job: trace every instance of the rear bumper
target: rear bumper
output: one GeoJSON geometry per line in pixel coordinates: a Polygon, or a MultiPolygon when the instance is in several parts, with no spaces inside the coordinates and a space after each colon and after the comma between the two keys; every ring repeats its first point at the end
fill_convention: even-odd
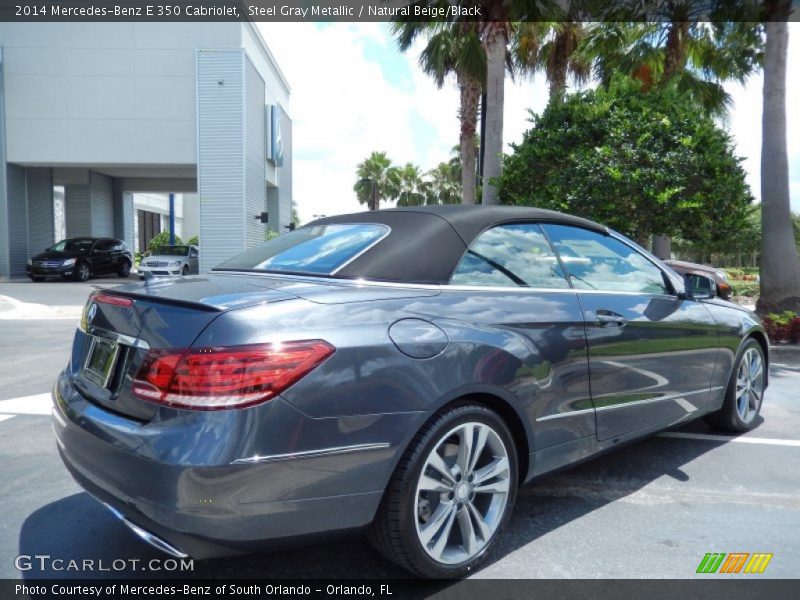
{"type": "Polygon", "coordinates": [[[146,424],[110,412],[86,400],[70,385],[68,375],[62,375],[54,391],[53,423],[62,460],[78,483],[133,524],[165,541],[179,552],[200,558],[255,551],[308,536],[365,527],[374,517],[414,414],[318,419],[308,418],[280,398],[251,409],[175,415],[166,410],[146,424]],[[274,446],[255,451],[260,439],[282,438],[283,453],[274,446]],[[245,419],[244,428],[231,420],[245,419]],[[240,438],[249,431],[254,440],[240,438]],[[228,432],[229,437],[220,439],[219,432],[228,432]]]}

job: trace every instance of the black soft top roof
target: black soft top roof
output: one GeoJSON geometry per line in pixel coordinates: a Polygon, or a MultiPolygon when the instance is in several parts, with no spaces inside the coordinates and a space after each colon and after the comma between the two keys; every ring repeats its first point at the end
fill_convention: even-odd
{"type": "Polygon", "coordinates": [[[467,248],[478,235],[487,229],[499,224],[514,222],[547,222],[571,225],[607,234],[607,228],[592,221],[549,210],[528,207],[444,205],[440,206],[400,208],[333,216],[314,221],[308,226],[345,223],[382,223],[392,228],[390,234],[374,246],[338,271],[335,277],[360,278],[379,281],[435,284],[446,284],[467,248]]]}

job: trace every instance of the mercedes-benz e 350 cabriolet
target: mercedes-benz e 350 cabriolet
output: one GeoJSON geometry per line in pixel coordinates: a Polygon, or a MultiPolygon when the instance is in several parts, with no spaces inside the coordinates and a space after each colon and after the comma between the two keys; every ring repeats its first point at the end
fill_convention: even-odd
{"type": "Polygon", "coordinates": [[[519,485],[619,445],[699,417],[726,431],[744,431],[756,426],[767,381],[768,341],[756,315],[715,296],[712,280],[688,290],[682,277],[625,237],[586,219],[533,208],[447,206],[379,211],[324,218],[240,254],[204,275],[136,284],[95,292],[87,303],[68,364],[54,388],[54,423],[61,457],[77,481],[148,542],[175,556],[205,557],[260,550],[278,542],[332,531],[365,529],[380,553],[418,575],[439,577],[463,576],[483,559],[508,521],[519,485]]]}

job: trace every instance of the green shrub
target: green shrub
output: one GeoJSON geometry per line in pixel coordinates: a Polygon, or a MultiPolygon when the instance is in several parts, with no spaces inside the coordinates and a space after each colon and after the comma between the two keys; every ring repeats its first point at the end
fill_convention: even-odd
{"type": "MultiPolygon", "coordinates": [[[[162,231],[151,239],[148,245],[148,250],[151,255],[159,253],[164,247],[169,245],[170,236],[168,231],[162,231]]],[[[181,238],[176,235],[174,243],[178,245],[182,244],[181,238]]]]}
{"type": "Polygon", "coordinates": [[[754,281],[732,280],[731,283],[733,290],[733,295],[751,298],[757,297],[759,294],[759,283],[754,281]]]}
{"type": "Polygon", "coordinates": [[[194,245],[199,246],[199,236],[196,235],[192,237],[186,242],[189,245],[194,245]]]}

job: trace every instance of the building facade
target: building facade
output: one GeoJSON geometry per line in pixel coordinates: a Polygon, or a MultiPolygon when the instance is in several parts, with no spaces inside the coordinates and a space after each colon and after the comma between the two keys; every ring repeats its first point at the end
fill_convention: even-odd
{"type": "Polygon", "coordinates": [[[264,240],[268,229],[283,233],[291,221],[291,120],[288,112],[290,88],[254,23],[0,23],[0,279],[24,275],[26,260],[57,241],[55,199],[63,191],[63,219],[65,236],[119,237],[134,247],[137,219],[134,194],[181,194],[183,212],[195,216],[201,247],[201,268],[204,272],[233,255],[264,240]],[[264,212],[270,216],[266,225],[258,217],[264,212]]]}

